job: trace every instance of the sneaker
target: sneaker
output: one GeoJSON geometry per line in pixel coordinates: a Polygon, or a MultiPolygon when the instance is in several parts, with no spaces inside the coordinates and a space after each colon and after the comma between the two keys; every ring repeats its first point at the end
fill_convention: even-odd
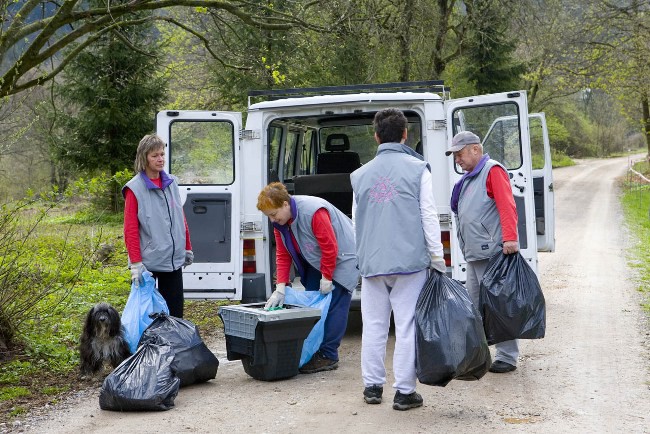
{"type": "Polygon", "coordinates": [[[373,385],[365,388],[363,393],[364,397],[364,401],[368,404],[379,404],[382,402],[383,386],[373,385]]]}
{"type": "Polygon", "coordinates": [[[503,361],[498,360],[493,363],[489,369],[490,372],[497,373],[505,373],[510,372],[516,370],[516,366],[513,365],[503,361]]]}
{"type": "Polygon", "coordinates": [[[338,360],[333,360],[323,356],[320,352],[316,352],[312,358],[304,365],[299,369],[299,373],[308,374],[315,373],[325,371],[334,370],[338,368],[338,360]]]}
{"type": "Polygon", "coordinates": [[[422,406],[423,402],[422,396],[415,392],[407,395],[400,393],[402,392],[397,391],[395,395],[393,405],[393,409],[402,411],[422,406]]]}

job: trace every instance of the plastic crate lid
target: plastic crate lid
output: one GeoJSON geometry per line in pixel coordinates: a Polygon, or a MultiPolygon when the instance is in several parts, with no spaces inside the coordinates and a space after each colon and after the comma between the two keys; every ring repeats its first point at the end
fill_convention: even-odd
{"type": "Polygon", "coordinates": [[[263,322],[302,318],[321,317],[321,310],[316,308],[287,304],[283,305],[284,309],[270,311],[264,310],[265,303],[253,303],[249,304],[222,306],[219,308],[219,312],[226,310],[234,311],[247,314],[257,318],[257,320],[263,322]]]}

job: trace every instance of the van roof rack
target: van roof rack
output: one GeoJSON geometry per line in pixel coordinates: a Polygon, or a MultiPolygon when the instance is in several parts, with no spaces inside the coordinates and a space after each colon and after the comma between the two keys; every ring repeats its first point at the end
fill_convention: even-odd
{"type": "Polygon", "coordinates": [[[375,84],[364,84],[333,86],[280,89],[260,90],[250,90],[248,93],[248,101],[250,107],[252,97],[261,97],[270,100],[292,97],[303,97],[319,95],[342,94],[348,94],[370,92],[396,92],[400,91],[419,92],[429,92],[440,93],[443,99],[447,99],[450,88],[444,86],[444,80],[429,80],[427,81],[401,82],[395,82],[375,84]]]}

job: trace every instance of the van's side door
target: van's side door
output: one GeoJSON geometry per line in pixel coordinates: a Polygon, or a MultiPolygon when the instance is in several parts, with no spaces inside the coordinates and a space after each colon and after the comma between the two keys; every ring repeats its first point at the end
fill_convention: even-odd
{"type": "Polygon", "coordinates": [[[157,115],[157,133],[167,144],[167,154],[165,170],[178,178],[194,256],[194,263],[183,270],[183,279],[185,298],[204,299],[241,299],[242,248],[240,241],[240,199],[241,193],[239,144],[242,121],[241,113],[221,112],[174,111],[161,111],[157,115]]]}
{"type": "MultiPolygon", "coordinates": [[[[445,106],[447,121],[447,146],[451,146],[451,141],[454,135],[461,131],[467,130],[476,133],[482,141],[485,153],[502,164],[508,171],[518,214],[518,230],[520,251],[535,271],[537,270],[537,240],[535,224],[533,185],[527,102],[525,91],[520,91],[471,97],[446,101],[445,106]]],[[[454,273],[460,280],[464,280],[466,262],[457,246],[452,253],[454,273]]],[[[462,171],[454,162],[450,155],[449,159],[451,190],[453,186],[462,176],[462,171]]]]}
{"type": "Polygon", "coordinates": [[[531,139],[532,161],[532,168],[534,191],[537,244],[538,251],[554,252],[555,248],[554,213],[554,199],[552,165],[549,138],[544,113],[533,113],[528,116],[531,139]]]}

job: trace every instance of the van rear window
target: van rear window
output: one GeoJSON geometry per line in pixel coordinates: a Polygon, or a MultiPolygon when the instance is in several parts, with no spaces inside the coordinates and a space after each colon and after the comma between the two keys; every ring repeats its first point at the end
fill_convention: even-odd
{"type": "MultiPolygon", "coordinates": [[[[454,135],[461,131],[470,131],[478,135],[482,142],[485,153],[489,154],[491,158],[498,161],[508,169],[516,169],[522,166],[523,162],[522,151],[522,143],[518,112],[518,105],[510,103],[485,106],[477,106],[455,110],[453,114],[454,130],[454,135]]],[[[458,173],[462,172],[461,168],[455,167],[458,173]]]]}
{"type": "Polygon", "coordinates": [[[223,121],[210,121],[196,122],[174,121],[170,126],[170,143],[169,160],[170,172],[179,178],[180,184],[197,184],[228,185],[234,183],[234,128],[231,122],[223,121]]]}

